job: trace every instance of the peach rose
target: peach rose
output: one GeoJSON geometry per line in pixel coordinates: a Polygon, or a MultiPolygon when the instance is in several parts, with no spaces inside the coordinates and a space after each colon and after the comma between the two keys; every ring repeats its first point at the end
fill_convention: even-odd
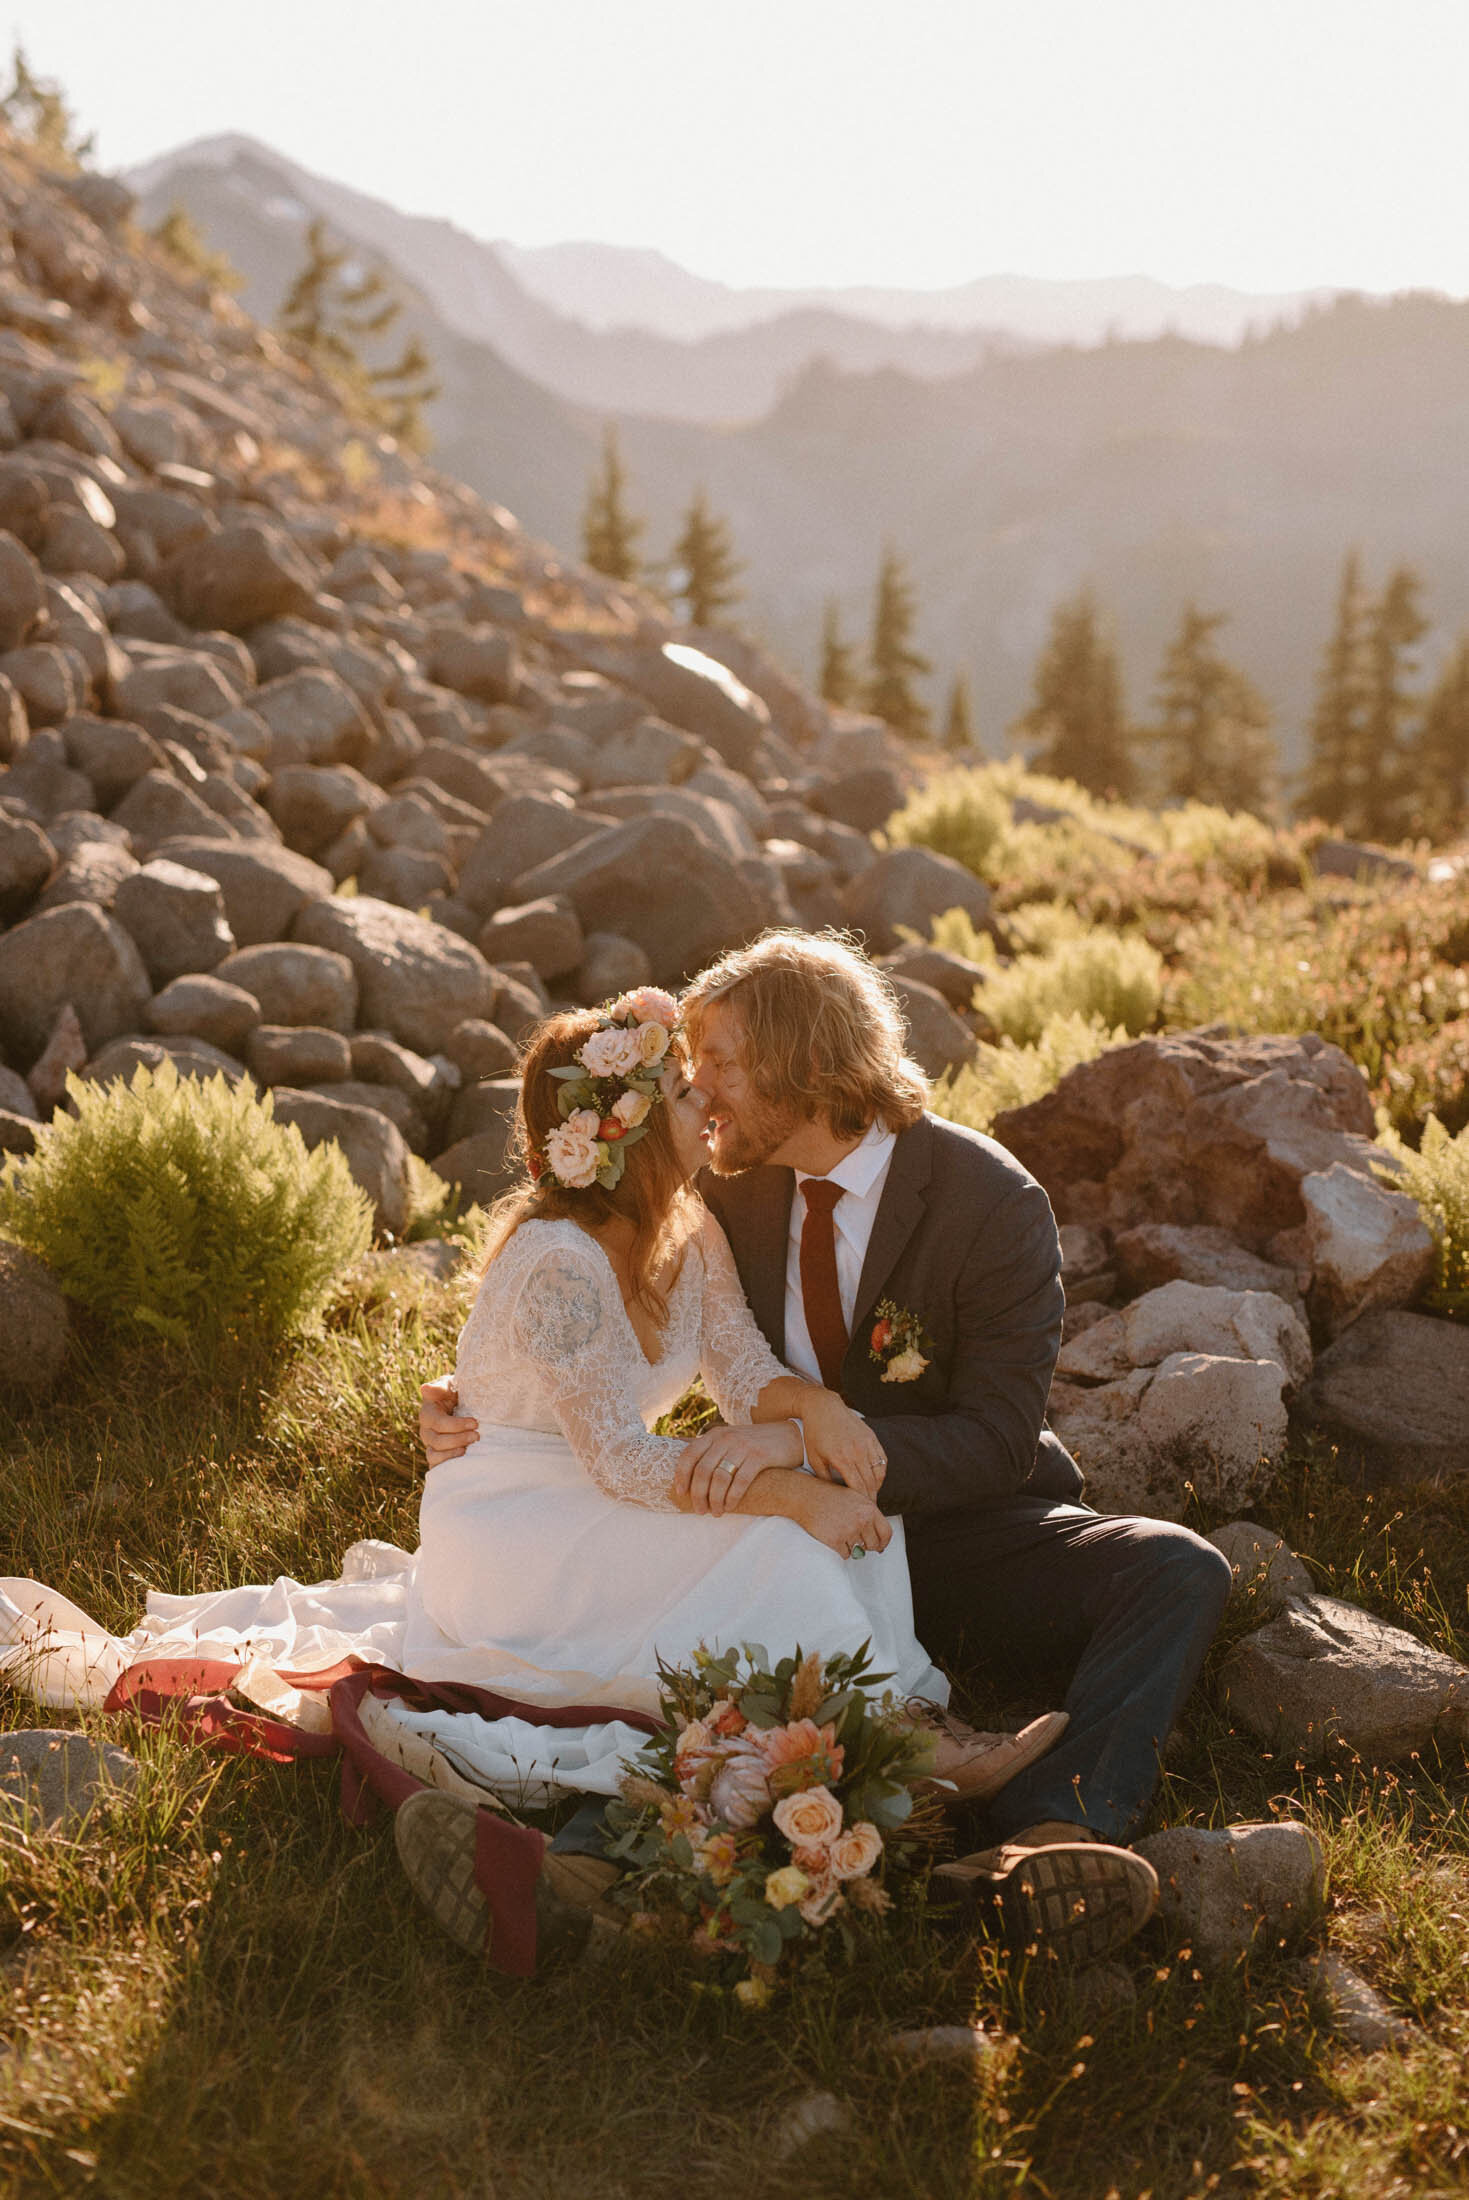
{"type": "Polygon", "coordinates": [[[619,997],[611,1006],[607,1014],[620,1023],[631,1017],[640,1024],[655,1022],[670,1028],[676,1023],[678,1014],[677,1002],[671,994],[660,988],[647,986],[637,988],[619,997]]]}
{"type": "Polygon", "coordinates": [[[592,1115],[593,1133],[578,1127],[574,1118],[552,1130],[546,1141],[545,1153],[548,1164],[562,1184],[571,1188],[588,1188],[595,1180],[598,1169],[606,1159],[605,1151],[594,1135],[598,1119],[592,1115]]]}
{"type": "Polygon", "coordinates": [[[624,1077],[641,1066],[643,1058],[638,1032],[617,1028],[597,1030],[577,1051],[576,1058],[592,1077],[624,1077]]]}
{"type": "Polygon", "coordinates": [[[841,1802],[824,1786],[816,1786],[784,1798],[774,1807],[774,1823],[794,1848],[829,1846],[841,1830],[843,1819],[841,1802]]]}
{"type": "Polygon", "coordinates": [[[626,1128],[631,1129],[642,1123],[649,1113],[652,1103],[647,1095],[634,1091],[627,1091],[614,1104],[611,1112],[626,1128]]]}
{"type": "Polygon", "coordinates": [[[882,1853],[882,1839],[875,1826],[869,1822],[863,1821],[846,1829],[831,1843],[829,1853],[831,1870],[836,1879],[843,1881],[861,1878],[871,1871],[882,1853]]]}

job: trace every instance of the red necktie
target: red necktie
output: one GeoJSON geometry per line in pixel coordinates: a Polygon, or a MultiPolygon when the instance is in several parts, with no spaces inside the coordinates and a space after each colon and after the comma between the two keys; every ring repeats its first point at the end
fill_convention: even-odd
{"type": "Polygon", "coordinates": [[[844,1189],[824,1179],[810,1178],[802,1186],[806,1207],[800,1246],[800,1277],[806,1323],[825,1387],[840,1392],[842,1366],[849,1340],[841,1303],[836,1263],[833,1210],[844,1189]]]}

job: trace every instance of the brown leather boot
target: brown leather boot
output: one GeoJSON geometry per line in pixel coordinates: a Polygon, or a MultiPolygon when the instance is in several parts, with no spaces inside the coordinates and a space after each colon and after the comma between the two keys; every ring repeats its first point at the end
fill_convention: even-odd
{"type": "Polygon", "coordinates": [[[935,1747],[933,1780],[914,1784],[917,1792],[945,1791],[953,1801],[982,1802],[994,1797],[1018,1773],[1049,1752],[1070,1722],[1064,1711],[1042,1715],[1014,1734],[976,1731],[954,1713],[916,1697],[904,1706],[910,1718],[932,1736],[935,1747]]]}
{"type": "Polygon", "coordinates": [[[1100,1960],[1125,1943],[1150,1919],[1158,1906],[1158,1881],[1150,1864],[1130,1850],[1105,1843],[1085,1826],[1046,1822],[1027,1829],[999,1847],[973,1853],[936,1868],[933,1878],[962,1895],[1016,1953],[1044,1952],[1065,1963],[1079,1965],[1100,1960]]]}

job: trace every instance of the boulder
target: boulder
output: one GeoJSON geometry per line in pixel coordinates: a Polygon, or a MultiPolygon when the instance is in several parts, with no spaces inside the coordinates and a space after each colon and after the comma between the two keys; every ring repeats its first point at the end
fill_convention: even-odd
{"type": "Polygon", "coordinates": [[[245,1049],[245,1061],[252,1075],[264,1086],[283,1085],[301,1087],[340,1082],[351,1075],[351,1050],[347,1039],[340,1031],[317,1027],[261,1023],[250,1032],[245,1049]]]}
{"type": "Polygon", "coordinates": [[[186,838],[165,843],[154,852],[213,878],[221,889],[227,922],[240,948],[287,938],[298,914],[308,906],[331,897],[334,882],[326,869],[287,849],[262,842],[186,838]]]}
{"type": "Polygon", "coordinates": [[[327,949],[284,941],[258,944],[238,950],[217,967],[216,976],[252,995],[266,1024],[323,1027],[338,1033],[351,1033],[357,1020],[358,985],[353,965],[345,955],[327,949]]]}
{"type": "Polygon", "coordinates": [[[907,798],[902,778],[890,765],[880,764],[860,768],[818,783],[806,796],[810,807],[830,819],[867,835],[882,829],[907,798]]]}
{"type": "Polygon", "coordinates": [[[1310,861],[1318,875],[1368,881],[1416,881],[1421,875],[1417,864],[1380,846],[1344,839],[1327,837],[1321,840],[1311,852],[1310,861]]]}
{"type": "Polygon", "coordinates": [[[166,1062],[171,1063],[181,1077],[208,1079],[222,1074],[230,1084],[238,1083],[245,1074],[243,1064],[231,1054],[193,1035],[174,1038],[127,1036],[111,1041],[87,1064],[82,1074],[92,1083],[129,1082],[139,1067],[155,1072],[166,1062]]]}
{"type": "Polygon", "coordinates": [[[270,738],[269,767],[276,773],[289,766],[361,765],[373,746],[373,726],[356,694],[336,672],[317,666],[296,670],[257,688],[249,698],[249,710],[268,727],[270,738]]]}
{"type": "Polygon", "coordinates": [[[1314,1322],[1324,1336],[1334,1337],[1366,1310],[1408,1306],[1432,1280],[1436,1259],[1435,1241],[1415,1200],[1340,1163],[1303,1179],[1300,1192],[1306,1208],[1305,1235],[1313,1275],[1308,1301],[1314,1322]]]}
{"type": "Polygon", "coordinates": [[[375,898],[360,896],[315,902],[303,910],[292,926],[292,938],[304,944],[331,949],[346,956],[357,973],[360,1017],[365,1026],[384,1029],[414,1051],[425,1055],[437,1052],[465,1016],[490,1016],[495,1002],[495,978],[478,950],[440,925],[375,898]]]}
{"type": "Polygon", "coordinates": [[[204,652],[162,651],[154,654],[150,646],[148,655],[136,659],[113,687],[113,704],[121,716],[138,719],[159,706],[171,706],[210,720],[237,707],[241,692],[215,656],[204,652]]]}
{"type": "Polygon", "coordinates": [[[1271,1240],[1306,1223],[1303,1179],[1341,1163],[1371,1181],[1382,1152],[1373,1142],[1374,1112],[1364,1077],[1344,1053],[1315,1035],[1224,1038],[1194,1032],[1144,1039],[1110,1051],[1070,1072],[1043,1100],[998,1115],[993,1132],[1044,1184],[1058,1219],[1127,1230],[1140,1221],[1222,1229],[1251,1250],[1271,1258],[1271,1240]]]}
{"type": "Polygon", "coordinates": [[[27,1075],[27,1084],[39,1108],[48,1114],[66,1098],[66,1076],[84,1070],[88,1052],[87,1043],[75,1010],[70,1002],[64,1002],[56,1012],[45,1045],[27,1075]]]}
{"type": "Polygon", "coordinates": [[[470,1082],[498,1079],[513,1068],[518,1056],[517,1046],[499,1026],[483,1018],[466,1019],[451,1032],[444,1044],[443,1053],[460,1073],[462,1081],[470,1082]]]}
{"type": "Polygon", "coordinates": [[[585,930],[615,930],[635,940],[648,954],[657,983],[676,983],[728,947],[743,943],[765,928],[772,911],[770,896],[761,893],[735,864],[715,854],[690,825],[679,819],[651,814],[611,828],[538,866],[512,883],[515,900],[532,901],[544,895],[563,895],[573,904],[585,930]]]}
{"type": "Polygon", "coordinates": [[[121,799],[113,813],[114,820],[126,828],[136,852],[146,855],[158,854],[166,842],[181,839],[215,839],[228,842],[236,838],[232,827],[197,794],[164,769],[146,771],[121,799]]]}
{"type": "MultiPolygon", "coordinates": [[[[1278,1361],[1180,1351],[1168,1355],[1159,1366],[1139,1368],[1120,1378],[1088,1389],[1060,1377],[1052,1384],[1048,1421],[1086,1474],[1088,1501],[1100,1512],[1145,1514],[1178,1521],[1186,1517],[1191,1493],[1210,1510],[1233,1510],[1250,1501],[1284,1452],[1287,1438],[1284,1371],[1278,1361]]],[[[1081,1352],[1106,1323],[1097,1323],[1065,1350],[1081,1352]]]]}
{"type": "Polygon", "coordinates": [[[23,646],[39,623],[46,606],[45,586],[40,567],[31,552],[10,533],[0,530],[0,652],[7,652],[23,646]]]}
{"type": "Polygon", "coordinates": [[[1313,1594],[1289,1598],[1276,1618],[1235,1645],[1218,1676],[1231,1716],[1263,1740],[1316,1759],[1338,1741],[1368,1760],[1405,1759],[1437,1742],[1469,1745],[1469,1668],[1353,1605],[1333,1597],[1313,1594]]]}
{"type": "Polygon", "coordinates": [[[645,698],[661,718],[708,744],[735,770],[749,775],[761,742],[770,731],[770,713],[763,701],[725,666],[713,657],[682,644],[633,647],[588,638],[578,643],[578,653],[584,664],[605,672],[645,698]]]}
{"type": "Polygon", "coordinates": [[[892,982],[915,981],[936,990],[955,1011],[968,1011],[974,1006],[976,993],[985,983],[989,974],[984,966],[957,954],[929,945],[914,942],[905,944],[880,958],[880,966],[892,982]]]}
{"type": "Polygon", "coordinates": [[[1178,1281],[1150,1292],[1088,1330],[1079,1342],[1062,1348],[1056,1372],[1069,1381],[1110,1381],[1136,1368],[1159,1366],[1170,1354],[1191,1352],[1250,1360],[1272,1360],[1280,1367],[1292,1391],[1304,1383],[1312,1371],[1310,1336],[1299,1316],[1281,1300],[1263,1292],[1235,1292],[1178,1281]]]}
{"type": "Polygon", "coordinates": [[[448,1143],[455,1144],[493,1134],[507,1142],[513,1129],[519,1100],[520,1087],[514,1078],[480,1080],[465,1084],[454,1098],[448,1125],[448,1143]]]}
{"type": "Polygon", "coordinates": [[[227,922],[222,891],[211,877],[170,860],[153,858],[119,883],[114,904],[116,919],[134,940],[155,989],[181,975],[212,970],[234,950],[235,940],[227,922]]]}
{"type": "Polygon", "coordinates": [[[49,1393],[58,1382],[70,1344],[71,1330],[66,1301],[51,1270],[31,1253],[8,1241],[0,1240],[0,1382],[38,1395],[49,1393]]]}
{"type": "Polygon", "coordinates": [[[618,933],[594,931],[585,937],[582,959],[570,981],[571,990],[577,1000],[588,1005],[596,1005],[651,982],[652,966],[647,952],[635,942],[618,933]]]}
{"type": "Polygon", "coordinates": [[[28,1155],[36,1150],[37,1119],[32,1115],[22,1115],[0,1105],[0,1155],[8,1156],[13,1154],[28,1155]]]}
{"type": "Polygon", "coordinates": [[[0,922],[11,922],[26,909],[45,885],[56,866],[56,851],[47,834],[32,819],[15,817],[0,811],[0,922]]]}
{"type": "Polygon", "coordinates": [[[360,892],[407,909],[421,909],[436,895],[445,895],[452,884],[452,872],[443,856],[408,847],[380,848],[367,844],[356,873],[360,892]]]}
{"type": "Polygon", "coordinates": [[[445,855],[450,848],[450,829],[428,801],[421,794],[409,793],[384,798],[369,810],[365,821],[372,841],[383,847],[403,847],[430,854],[445,855]]]}
{"type": "Polygon", "coordinates": [[[1275,1616],[1290,1596],[1311,1595],[1314,1585],[1309,1571],[1281,1537],[1246,1520],[1231,1522],[1212,1532],[1207,1539],[1229,1560],[1236,1594],[1259,1616],[1275,1616]]]}
{"type": "Polygon", "coordinates": [[[29,723],[23,701],[13,682],[0,671],[0,764],[9,764],[20,757],[29,740],[29,723]]]}
{"type": "Polygon", "coordinates": [[[1325,1855],[1318,1837],[1303,1823],[1284,1821],[1236,1824],[1221,1828],[1172,1827],[1138,1841],[1135,1849],[1158,1873],[1160,1917],[1174,1947],[1186,1943],[1210,1969],[1231,1965],[1254,1952],[1268,1957],[1316,1921],[1322,1911],[1325,1883],[1325,1855]]]}
{"type": "Polygon", "coordinates": [[[496,988],[492,1015],[498,1024],[518,1047],[524,1045],[530,1034],[549,1012],[549,1001],[544,988],[529,966],[519,966],[518,972],[500,968],[492,971],[496,988]]]}
{"type": "Polygon", "coordinates": [[[114,840],[82,841],[62,861],[35,904],[37,912],[73,901],[87,901],[105,909],[113,906],[120,883],[139,869],[138,861],[125,846],[114,840]]]}
{"type": "Polygon", "coordinates": [[[410,1050],[383,1032],[368,1031],[356,1034],[350,1044],[351,1078],[363,1083],[394,1088],[426,1112],[432,1112],[451,1089],[441,1059],[437,1064],[410,1050]]]}
{"type": "Polygon", "coordinates": [[[461,867],[457,893],[471,908],[487,914],[501,905],[514,879],[521,877],[548,859],[582,843],[613,822],[604,815],[587,815],[577,810],[567,795],[512,794],[494,813],[461,867]]]}
{"type": "Polygon", "coordinates": [[[586,780],[589,791],[626,787],[674,786],[688,779],[703,759],[703,745],[685,733],[659,719],[644,717],[591,750],[586,780]]]}
{"type": "Polygon", "coordinates": [[[522,961],[530,963],[540,977],[549,981],[575,970],[581,960],[585,943],[581,923],[571,902],[562,896],[546,896],[523,904],[504,907],[489,918],[479,934],[478,944],[487,961],[497,965],[522,961]]]}
{"type": "Polygon", "coordinates": [[[286,765],[275,769],[264,798],[267,811],[278,826],[287,846],[308,857],[320,857],[346,826],[384,800],[381,791],[351,766],[286,765]]]}
{"type": "Polygon", "coordinates": [[[924,847],[900,847],[887,850],[845,888],[843,901],[849,923],[865,935],[869,953],[886,954],[899,946],[901,930],[926,938],[936,918],[953,908],[964,909],[979,929],[990,925],[991,899],[989,889],[963,866],[924,847]]]}
{"type": "Polygon", "coordinates": [[[281,1086],[273,1089],[274,1116],[283,1123],[296,1125],[309,1149],[332,1140],[340,1146],[354,1180],[372,1201],[377,1234],[398,1237],[406,1223],[409,1211],[410,1152],[397,1127],[378,1111],[314,1093],[281,1086]]]}
{"type": "Polygon", "coordinates": [[[423,1155],[428,1142],[427,1118],[419,1105],[397,1085],[350,1077],[323,1083],[313,1088],[327,1098],[336,1099],[377,1112],[393,1123],[412,1152],[423,1155]]]}
{"type": "Polygon", "coordinates": [[[432,1158],[433,1171],[459,1193],[462,1203],[488,1206],[520,1180],[521,1173],[509,1154],[509,1126],[503,1133],[497,1128],[461,1140],[432,1158]]]}
{"type": "Polygon", "coordinates": [[[121,578],[126,568],[126,554],[113,529],[102,526],[82,510],[56,504],[47,513],[38,553],[40,565],[48,573],[59,576],[92,575],[107,583],[121,578]]]}
{"type": "Polygon", "coordinates": [[[77,1832],[97,1806],[136,1789],[140,1766],[129,1753],[115,1745],[74,1730],[32,1728],[0,1735],[0,1810],[22,1821],[29,1831],[68,1835],[77,1832]]]}
{"type": "Polygon", "coordinates": [[[909,1052],[929,1078],[938,1078],[973,1061],[978,1046],[975,1037],[936,989],[908,977],[893,982],[907,1029],[909,1052]]]}
{"type": "Polygon", "coordinates": [[[248,519],[231,524],[178,552],[159,572],[156,583],[171,608],[191,627],[243,633],[269,620],[310,610],[317,592],[318,570],[284,529],[248,519]]]}
{"type": "Polygon", "coordinates": [[[39,1121],[39,1114],[28,1083],[16,1071],[0,1066],[0,1108],[8,1114],[16,1114],[39,1121]]]}
{"type": "Polygon", "coordinates": [[[126,722],[81,714],[70,718],[60,729],[69,763],[91,782],[102,810],[108,811],[149,771],[164,769],[164,755],[157,742],[142,726],[126,722]]]}
{"type": "Polygon", "coordinates": [[[253,995],[238,985],[221,978],[217,967],[213,974],[193,974],[177,978],[155,995],[145,1015],[149,1030],[166,1039],[193,1037],[241,1059],[250,1033],[261,1021],[261,1007],[253,995]]]}
{"type": "Polygon", "coordinates": [[[1147,1222],[1115,1234],[1112,1254],[1122,1283],[1129,1293],[1140,1294],[1176,1280],[1231,1290],[1271,1293],[1299,1309],[1305,1278],[1298,1269],[1269,1262],[1246,1250],[1225,1230],[1212,1226],[1188,1226],[1147,1222]]]}
{"type": "MultiPolygon", "coordinates": [[[[600,787],[593,798],[598,809],[614,820],[654,814],[684,818],[715,852],[737,861],[765,853],[736,807],[719,798],[695,792],[684,786],[631,785],[623,787],[600,787]]],[[[809,860],[819,862],[809,850],[804,852],[809,860]]]]}
{"type": "Polygon", "coordinates": [[[1346,1462],[1369,1480],[1453,1484],[1464,1482],[1469,1470],[1469,1328],[1414,1312],[1392,1310],[1366,1313],[1322,1353],[1296,1409],[1301,1423],[1337,1444],[1346,1462]]]}
{"type": "Polygon", "coordinates": [[[431,681],[486,704],[512,702],[519,680],[519,655],[514,639],[490,626],[445,624],[435,627],[426,664],[431,681]]]}
{"type": "Polygon", "coordinates": [[[29,724],[32,729],[62,724],[84,706],[88,684],[84,661],[71,649],[54,644],[43,643],[13,648],[0,657],[0,671],[12,684],[23,702],[29,724]]]}
{"type": "Polygon", "coordinates": [[[1301,1962],[1297,1971],[1308,1992],[1323,2008],[1333,2033],[1361,2052],[1371,2054],[1389,2046],[1403,2051],[1423,2042],[1422,2028],[1397,2014],[1360,1973],[1337,1951],[1326,1950],[1301,1962]]]}
{"type": "Polygon", "coordinates": [[[33,1062],[45,1047],[60,1009],[73,1004],[90,1053],[119,1033],[138,1028],[152,992],[147,970],[131,935],[112,917],[88,903],[72,903],[28,919],[0,937],[0,1044],[24,1063],[33,1062]]]}

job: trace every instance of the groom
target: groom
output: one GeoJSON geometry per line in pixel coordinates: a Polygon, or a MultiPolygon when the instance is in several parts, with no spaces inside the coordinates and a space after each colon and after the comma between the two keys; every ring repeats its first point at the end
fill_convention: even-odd
{"type": "MultiPolygon", "coordinates": [[[[980,1821],[987,1847],[946,1870],[959,1887],[998,1907],[1007,1930],[1023,1944],[1042,1937],[1074,1954],[1102,1953],[1148,1914],[1156,1891],[1144,1861],[1118,1845],[1139,1822],[1157,1785],[1161,1750],[1217,1627],[1232,1579],[1222,1555],[1185,1529],[1149,1519],[1099,1516],[1081,1503],[1082,1475],[1043,1419],[1064,1314],[1056,1227],[1042,1187],[996,1142],[925,1112],[926,1081],[903,1053],[904,1029],[891,989],[865,957],[837,937],[775,932],[718,960],[684,994],[683,1018],[695,1083],[707,1101],[709,1165],[698,1187],[728,1236],[751,1307],[772,1348],[794,1371],[838,1390],[871,1424],[887,1456],[879,1506],[903,1517],[918,1637],[936,1659],[1030,1676],[1068,1667],[1068,1731],[1052,1751],[1005,1786],[980,1821]]],[[[420,1425],[431,1465],[464,1449],[474,1426],[445,1414],[446,1394],[429,1386],[420,1425]]],[[[694,1505],[708,1500],[708,1470],[694,1468],[694,1505]]]]}

